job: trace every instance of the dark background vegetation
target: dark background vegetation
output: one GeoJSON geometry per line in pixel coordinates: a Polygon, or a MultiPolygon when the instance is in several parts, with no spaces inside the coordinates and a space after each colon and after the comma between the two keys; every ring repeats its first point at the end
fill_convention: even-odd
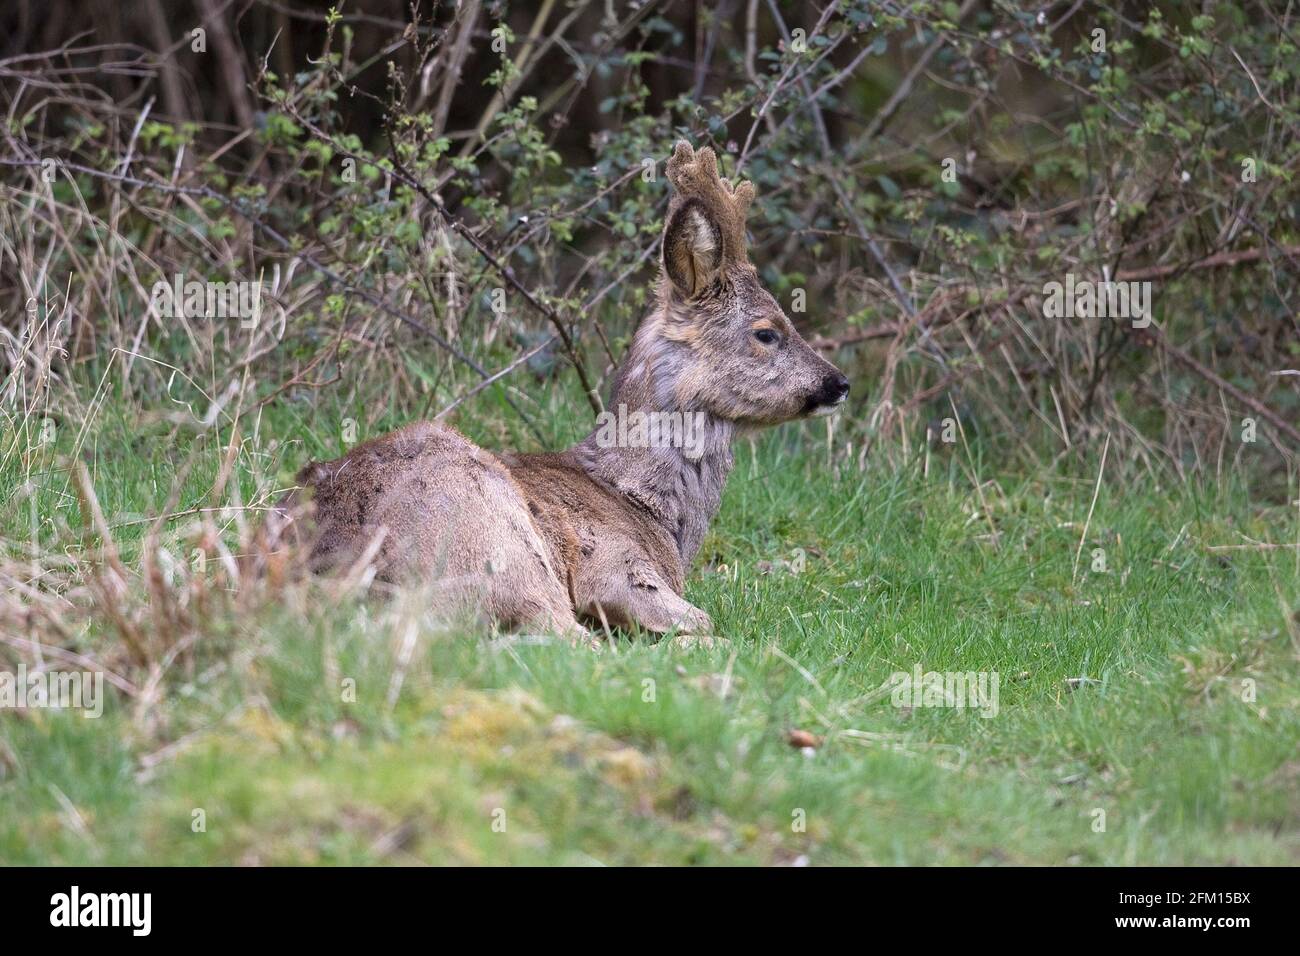
{"type": "MultiPolygon", "coordinates": [[[[28,381],[8,376],[10,411],[59,406],[58,382],[96,381],[116,347],[183,368],[201,382],[252,376],[256,403],[317,388],[363,391],[371,381],[418,409],[444,409],[484,378],[511,368],[489,387],[527,418],[512,390],[528,374],[602,392],[627,333],[645,309],[667,190],[661,165],[681,135],[724,154],[724,173],[753,178],[761,197],[751,221],[752,254],[779,300],[858,383],[847,424],[858,454],[911,455],[954,414],[964,437],[1005,455],[1068,461],[1108,434],[1127,461],[1180,474],[1242,462],[1279,495],[1300,440],[1297,315],[1297,16],[1288,3],[920,2],[592,2],[304,3],[297,0],[17,0],[0,13],[0,102],[5,114],[0,292],[10,372],[28,361],[28,381]],[[215,281],[260,276],[274,287],[274,318],[251,336],[233,324],[165,321],[149,314],[146,291],[174,272],[215,281]],[[1041,289],[1066,276],[1151,280],[1156,324],[1145,331],[1111,319],[1044,319],[1041,289]],[[51,156],[64,165],[51,185],[35,163],[51,156]],[[1256,420],[1258,442],[1242,442],[1244,419],[1256,420]],[[194,53],[192,29],[205,28],[206,51],[194,53]]],[[[169,368],[117,355],[131,369],[122,386],[144,402],[166,390],[169,368]]]]}

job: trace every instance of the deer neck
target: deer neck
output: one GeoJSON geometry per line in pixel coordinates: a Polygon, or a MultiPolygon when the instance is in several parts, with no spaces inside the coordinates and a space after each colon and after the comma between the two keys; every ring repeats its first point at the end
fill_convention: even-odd
{"type": "Polygon", "coordinates": [[[615,378],[611,400],[596,429],[573,449],[580,463],[590,476],[612,487],[659,524],[676,543],[684,571],[690,565],[719,506],[725,482],[733,466],[732,440],[735,423],[717,418],[677,396],[683,356],[659,337],[656,327],[662,316],[656,312],[643,321],[615,378]]]}

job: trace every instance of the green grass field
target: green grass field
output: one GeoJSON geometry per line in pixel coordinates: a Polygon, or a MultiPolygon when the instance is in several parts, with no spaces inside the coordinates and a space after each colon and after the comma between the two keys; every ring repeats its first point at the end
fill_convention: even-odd
{"type": "MultiPolygon", "coordinates": [[[[1300,854],[1300,619],[1300,550],[1213,547],[1300,540],[1296,505],[1261,502],[1233,483],[1178,486],[1110,462],[1098,490],[1096,460],[1071,475],[1045,469],[1004,473],[992,452],[961,447],[893,468],[832,445],[821,423],[786,427],[741,444],[722,508],[688,583],[687,598],[710,613],[722,641],[694,647],[624,635],[598,653],[550,641],[450,630],[422,614],[417,600],[341,600],[317,583],[244,611],[213,617],[190,643],[133,674],[139,697],[112,693],[102,719],[52,711],[0,712],[0,863],[1093,864],[1294,864],[1300,854]],[[926,671],[993,672],[1000,680],[996,716],[950,707],[895,708],[882,684],[918,665],[926,671]],[[790,730],[816,735],[815,748],[791,746],[790,730]],[[1104,549],[1106,571],[1093,571],[1096,548],[1104,549]]],[[[203,441],[109,401],[96,414],[80,448],[127,568],[139,575],[140,516],[165,508],[177,466],[197,451],[174,511],[204,503],[230,432],[203,441]]],[[[0,476],[4,536],[27,540],[36,513],[42,549],[77,555],[80,519],[65,467],[79,427],[61,427],[57,451],[9,458],[0,476]]],[[[337,454],[332,415],[287,401],[268,407],[235,462],[243,501],[254,496],[259,471],[283,483],[308,456],[337,454]]],[[[74,649],[96,659],[122,656],[102,613],[73,627],[74,649]]],[[[527,442],[486,400],[464,430],[490,446],[527,442]]],[[[558,445],[579,427],[562,416],[544,416],[558,445]]],[[[419,414],[392,408],[372,433],[419,414]]]]}

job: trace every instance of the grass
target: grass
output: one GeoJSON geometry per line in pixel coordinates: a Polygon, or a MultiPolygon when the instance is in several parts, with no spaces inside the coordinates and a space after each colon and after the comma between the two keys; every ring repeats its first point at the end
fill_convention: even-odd
{"type": "MultiPolygon", "coordinates": [[[[1048,469],[1002,474],[990,448],[934,452],[928,465],[859,467],[841,439],[831,460],[821,425],[790,426],[741,444],[725,500],[687,585],[687,598],[710,613],[724,642],[697,648],[624,637],[601,653],[438,626],[414,602],[338,599],[314,583],[257,606],[208,618],[191,647],[136,674],[156,689],[136,701],[114,694],[101,720],[56,711],[0,712],[0,863],[1089,864],[1294,864],[1300,856],[1300,669],[1300,557],[1294,549],[1213,551],[1210,545],[1300,540],[1296,507],[1255,500],[1244,485],[1165,485],[1111,462],[1098,490],[1096,460],[1074,474],[1048,469]],[[996,717],[950,707],[895,708],[881,684],[918,664],[926,670],[996,672],[1000,680],[996,717]],[[801,751],[786,738],[796,728],[817,735],[819,746],[801,751]],[[1095,548],[1105,549],[1106,571],[1093,571],[1095,548]]],[[[205,502],[227,440],[193,436],[109,399],[83,443],[97,493],[128,567],[136,569],[145,525],[126,522],[164,507],[178,463],[195,454],[175,510],[205,502]]],[[[347,410],[285,401],[269,407],[236,460],[241,500],[312,455],[336,455],[335,426],[347,410]]],[[[52,451],[41,459],[10,457],[0,471],[1,535],[25,541],[35,500],[42,548],[53,552],[79,524],[75,499],[52,451]]],[[[121,658],[104,615],[89,615],[71,631],[80,653],[121,658]]],[[[490,447],[529,441],[491,408],[463,427],[490,447]]],[[[578,423],[557,413],[538,417],[556,445],[574,436],[578,423]]],[[[377,417],[371,434],[412,417],[396,407],[377,417]]],[[[58,454],[71,452],[75,428],[61,427],[58,454]]]]}

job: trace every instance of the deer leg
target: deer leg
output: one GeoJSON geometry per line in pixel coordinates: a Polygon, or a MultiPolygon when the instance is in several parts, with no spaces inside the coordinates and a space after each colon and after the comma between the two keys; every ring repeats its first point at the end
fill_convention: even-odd
{"type": "Polygon", "coordinates": [[[493,604],[494,616],[499,623],[503,623],[513,630],[539,630],[554,633],[566,639],[575,646],[599,648],[601,639],[578,621],[567,603],[540,608],[535,606],[523,608],[512,599],[508,604],[497,599],[493,604]]]}
{"type": "Polygon", "coordinates": [[[627,574],[596,582],[595,586],[585,589],[579,604],[579,614],[593,621],[606,621],[610,624],[623,627],[637,626],[653,633],[662,634],[674,629],[694,635],[712,634],[712,624],[708,614],[683,599],[657,574],[645,567],[629,569],[627,574]]]}

